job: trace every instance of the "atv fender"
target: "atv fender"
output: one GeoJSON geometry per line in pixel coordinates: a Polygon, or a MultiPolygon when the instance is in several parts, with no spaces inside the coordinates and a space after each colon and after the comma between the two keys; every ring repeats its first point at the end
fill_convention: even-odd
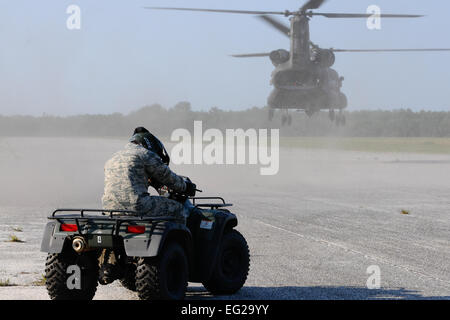
{"type": "Polygon", "coordinates": [[[171,222],[167,222],[163,223],[155,224],[151,229],[147,235],[138,236],[127,238],[129,237],[124,237],[124,248],[127,256],[142,257],[157,257],[164,246],[164,244],[171,240],[179,241],[180,244],[185,248],[187,256],[190,257],[192,252],[192,235],[188,228],[182,224],[171,222]]]}
{"type": "Polygon", "coordinates": [[[195,246],[197,251],[196,258],[196,271],[192,278],[192,282],[200,282],[204,280],[208,280],[210,278],[218,257],[221,244],[224,233],[232,229],[237,226],[237,217],[228,211],[224,210],[214,210],[214,224],[212,230],[205,230],[199,229],[199,233],[197,237],[195,246]]]}
{"type": "Polygon", "coordinates": [[[41,252],[54,253],[61,253],[65,244],[66,236],[55,234],[55,228],[58,223],[55,221],[47,222],[44,232],[43,238],[41,244],[41,252]]]}

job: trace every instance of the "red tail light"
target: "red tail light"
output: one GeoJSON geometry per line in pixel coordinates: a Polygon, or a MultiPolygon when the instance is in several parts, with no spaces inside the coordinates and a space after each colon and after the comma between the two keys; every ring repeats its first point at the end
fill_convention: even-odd
{"type": "Polygon", "coordinates": [[[131,226],[127,226],[127,231],[128,233],[141,234],[145,232],[145,226],[129,225],[131,226]]]}
{"type": "Polygon", "coordinates": [[[70,232],[75,232],[79,229],[78,228],[76,224],[61,224],[60,229],[61,231],[70,232]]]}

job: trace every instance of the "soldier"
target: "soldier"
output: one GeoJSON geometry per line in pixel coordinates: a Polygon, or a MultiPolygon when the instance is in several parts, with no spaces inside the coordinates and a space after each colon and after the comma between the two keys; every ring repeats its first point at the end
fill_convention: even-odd
{"type": "Polygon", "coordinates": [[[117,210],[129,210],[152,216],[176,216],[180,222],[185,222],[185,206],[178,202],[161,196],[151,196],[148,192],[150,181],[156,184],[164,185],[175,191],[191,196],[195,195],[196,185],[184,179],[171,171],[168,166],[170,159],[162,143],[145,128],[141,127],[135,129],[132,137],[124,150],[115,153],[111,159],[105,164],[105,188],[102,200],[104,209],[117,210]]]}
{"type": "MultiPolygon", "coordinates": [[[[124,149],[114,154],[112,158],[105,163],[105,186],[102,200],[103,208],[111,210],[125,210],[136,211],[142,214],[152,216],[174,216],[178,222],[186,223],[186,218],[193,207],[188,199],[184,205],[174,200],[159,196],[152,196],[147,192],[150,185],[156,188],[159,186],[164,185],[175,191],[190,196],[195,196],[196,185],[173,173],[168,166],[170,159],[162,143],[145,128],[141,127],[135,129],[132,137],[124,149]]],[[[111,250],[104,249],[99,259],[99,283],[104,284],[113,282],[120,274],[115,253],[111,250]]]]}

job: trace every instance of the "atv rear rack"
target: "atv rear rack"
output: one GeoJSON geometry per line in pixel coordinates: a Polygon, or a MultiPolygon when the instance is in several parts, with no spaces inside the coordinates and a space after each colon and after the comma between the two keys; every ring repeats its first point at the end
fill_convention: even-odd
{"type": "Polygon", "coordinates": [[[177,217],[169,216],[158,216],[154,217],[150,216],[142,215],[135,211],[125,210],[89,209],[70,209],[56,209],[48,219],[56,220],[60,222],[60,219],[75,220],[78,232],[82,236],[80,221],[89,221],[89,220],[114,222],[114,226],[112,234],[119,235],[120,227],[123,223],[128,222],[139,221],[152,223],[152,233],[160,222],[171,221],[175,221],[177,217]],[[74,214],[56,215],[62,212],[76,212],[79,214],[74,214]],[[101,215],[85,215],[85,213],[101,213],[101,215]],[[114,215],[115,212],[118,215],[114,215]]]}
{"type": "Polygon", "coordinates": [[[125,220],[135,220],[137,219],[146,221],[151,220],[172,220],[176,218],[169,216],[157,216],[155,217],[143,215],[138,212],[129,210],[118,210],[96,209],[76,209],[72,208],[70,209],[66,208],[64,209],[56,209],[49,218],[51,219],[79,217],[84,218],[107,219],[117,219],[119,218],[125,220]],[[57,217],[58,212],[78,212],[79,214],[66,215],[57,217]],[[92,216],[94,215],[85,216],[85,213],[101,213],[103,216],[92,216]]]}

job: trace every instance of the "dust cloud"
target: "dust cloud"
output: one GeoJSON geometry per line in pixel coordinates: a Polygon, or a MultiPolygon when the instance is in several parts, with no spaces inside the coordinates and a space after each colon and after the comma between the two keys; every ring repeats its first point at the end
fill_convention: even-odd
{"type": "MultiPolygon", "coordinates": [[[[360,252],[368,252],[375,256],[387,256],[398,264],[405,264],[432,274],[433,278],[448,279],[448,271],[444,262],[448,260],[448,193],[450,177],[450,155],[440,155],[362,152],[292,147],[281,147],[280,152],[280,170],[276,176],[260,176],[259,165],[173,165],[172,169],[177,173],[188,176],[204,191],[200,196],[221,196],[235,205],[230,209],[239,217],[239,228],[248,240],[254,261],[246,292],[256,298],[267,298],[260,286],[272,287],[274,283],[290,286],[296,283],[303,286],[311,281],[318,272],[322,272],[323,283],[318,280],[312,284],[344,286],[358,286],[357,275],[361,266],[357,255],[345,257],[353,262],[343,269],[339,264],[342,259],[341,246],[324,247],[333,252],[324,251],[322,244],[341,243],[360,252]],[[304,272],[285,273],[287,269],[295,270],[299,264],[304,272]],[[399,213],[404,208],[412,213],[406,217],[399,213]],[[295,249],[286,252],[286,243],[295,249]],[[345,274],[337,278],[333,276],[336,272],[345,274]],[[313,242],[304,243],[305,239],[313,239],[313,242]],[[267,278],[267,269],[271,276],[267,278]]],[[[0,252],[2,259],[0,278],[9,279],[13,284],[29,285],[41,277],[46,254],[40,252],[39,248],[47,216],[57,207],[100,208],[103,189],[103,167],[106,160],[127,143],[127,138],[38,138],[15,137],[0,139],[0,252]],[[12,233],[26,242],[16,244],[5,242],[12,233]],[[13,232],[15,226],[22,228],[24,232],[13,232]]],[[[390,277],[404,286],[420,286],[425,294],[444,294],[441,284],[417,284],[416,280],[395,270],[384,274],[385,279],[390,277]]],[[[297,298],[294,291],[285,293],[286,297],[297,298]]],[[[169,152],[174,145],[165,140],[169,152]]],[[[109,293],[122,292],[113,287],[109,293]]]]}

